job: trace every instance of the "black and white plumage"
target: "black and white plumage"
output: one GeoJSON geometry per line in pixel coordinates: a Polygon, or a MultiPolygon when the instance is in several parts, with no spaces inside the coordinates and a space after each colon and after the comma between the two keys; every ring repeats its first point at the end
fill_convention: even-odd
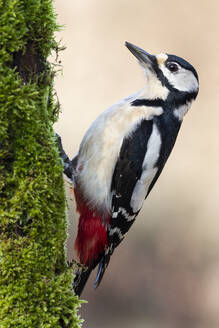
{"type": "Polygon", "coordinates": [[[73,172],[74,180],[74,187],[77,209],[80,215],[77,238],[75,246],[80,262],[89,269],[78,271],[73,285],[76,293],[80,295],[92,270],[99,264],[95,286],[99,285],[114,249],[118,246],[133,223],[143,204],[144,199],[148,196],[159,176],[173,148],[184,116],[197,96],[199,87],[198,76],[193,66],[183,59],[174,55],[162,54],[153,56],[136,46],[127,42],[126,46],[139,61],[145,72],[146,78],[146,85],[143,90],[113,106],[100,115],[88,130],[83,139],[77,156],[71,161],[66,160],[66,154],[63,158],[67,166],[66,172],[70,178],[73,172]],[[72,173],[68,170],[72,167],[72,173]]]}

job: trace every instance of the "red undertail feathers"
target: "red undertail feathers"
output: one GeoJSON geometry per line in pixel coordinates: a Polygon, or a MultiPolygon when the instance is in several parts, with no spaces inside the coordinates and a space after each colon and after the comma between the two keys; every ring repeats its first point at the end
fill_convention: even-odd
{"type": "Polygon", "coordinates": [[[79,192],[75,188],[75,197],[77,205],[77,210],[80,214],[78,226],[78,232],[77,237],[75,243],[75,249],[81,264],[83,264],[89,267],[96,262],[97,258],[103,253],[108,244],[107,227],[107,223],[110,219],[103,221],[102,216],[93,210],[89,208],[79,192]]]}

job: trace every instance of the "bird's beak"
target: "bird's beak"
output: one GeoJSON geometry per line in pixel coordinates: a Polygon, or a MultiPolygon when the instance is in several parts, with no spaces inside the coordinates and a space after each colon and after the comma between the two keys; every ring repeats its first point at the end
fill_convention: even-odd
{"type": "Polygon", "coordinates": [[[138,59],[141,65],[153,71],[154,71],[154,68],[156,64],[157,66],[157,61],[155,56],[150,54],[142,49],[136,46],[135,45],[128,42],[125,42],[126,47],[130,50],[133,55],[138,59]]]}

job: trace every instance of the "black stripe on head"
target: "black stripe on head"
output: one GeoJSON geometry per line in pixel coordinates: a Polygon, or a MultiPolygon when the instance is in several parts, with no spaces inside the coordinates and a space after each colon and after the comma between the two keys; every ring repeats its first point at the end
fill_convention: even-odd
{"type": "Polygon", "coordinates": [[[193,73],[196,78],[198,82],[199,80],[198,75],[194,67],[188,62],[182,58],[175,55],[167,54],[168,57],[165,63],[170,62],[175,62],[177,63],[182,67],[193,72],[193,73]]]}
{"type": "Polygon", "coordinates": [[[168,90],[173,91],[175,90],[171,84],[170,84],[168,80],[164,75],[160,68],[159,67],[158,62],[157,62],[153,65],[153,69],[158,78],[163,86],[165,86],[168,90]]]}

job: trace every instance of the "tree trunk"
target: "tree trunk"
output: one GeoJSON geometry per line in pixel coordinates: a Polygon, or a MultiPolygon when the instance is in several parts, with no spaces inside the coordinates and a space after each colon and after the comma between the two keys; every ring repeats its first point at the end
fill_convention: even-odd
{"type": "Polygon", "coordinates": [[[66,265],[64,244],[66,239],[65,197],[61,163],[52,126],[58,115],[58,110],[53,97],[53,84],[54,72],[52,66],[48,63],[47,58],[51,51],[58,48],[54,38],[54,32],[57,28],[51,0],[0,0],[0,328],[22,328],[79,327],[80,323],[76,313],[79,305],[78,297],[74,296],[71,288],[72,272],[66,265]]]}

